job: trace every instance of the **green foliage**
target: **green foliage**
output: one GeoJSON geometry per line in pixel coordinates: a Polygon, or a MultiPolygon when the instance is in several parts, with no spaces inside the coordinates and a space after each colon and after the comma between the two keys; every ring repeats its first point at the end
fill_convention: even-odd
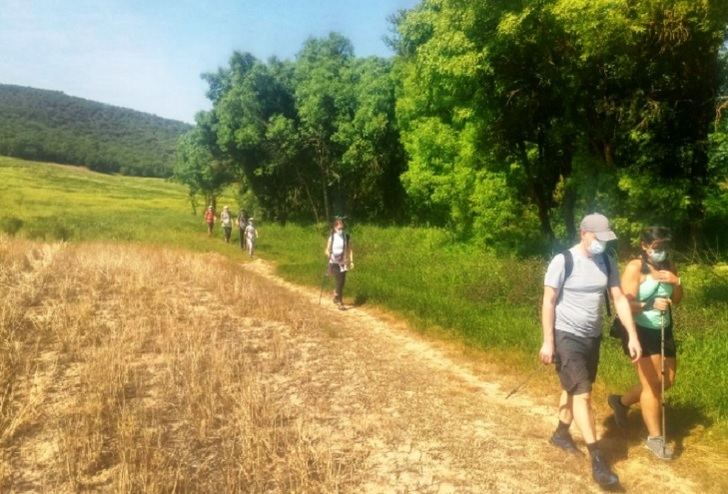
{"type": "Polygon", "coordinates": [[[183,135],[178,142],[177,155],[174,171],[174,179],[188,187],[190,202],[195,212],[197,204],[196,198],[198,194],[202,194],[205,205],[210,205],[216,206],[216,200],[221,191],[232,181],[232,173],[219,158],[220,153],[215,146],[214,139],[212,115],[201,111],[197,116],[198,126],[183,135]]]}
{"type": "Polygon", "coordinates": [[[334,213],[379,220],[403,219],[404,195],[398,176],[403,170],[404,156],[394,121],[394,82],[389,61],[376,58],[356,59],[350,41],[334,32],[328,37],[307,39],[294,62],[272,59],[265,63],[246,53],[234,53],[227,67],[204,76],[209,85],[208,95],[214,104],[209,118],[216,123],[209,128],[213,137],[205,142],[210,154],[230,175],[229,182],[238,182],[242,193],[251,192],[267,217],[284,223],[290,219],[327,220],[334,213]]]}
{"type": "Polygon", "coordinates": [[[0,84],[0,154],[36,160],[44,160],[67,164],[83,165],[98,171],[119,173],[127,175],[166,177],[171,175],[177,138],[191,127],[186,124],[135,111],[68,96],[60,92],[0,84]]]}
{"type": "Polygon", "coordinates": [[[601,209],[628,233],[644,223],[659,222],[672,226],[685,246],[705,238],[702,227],[706,219],[715,224],[723,195],[720,188],[726,177],[723,129],[713,127],[717,105],[724,105],[726,63],[720,52],[727,35],[728,9],[726,2],[656,1],[627,3],[617,0],[578,1],[466,2],[459,0],[423,0],[417,7],[394,17],[396,35],[390,40],[397,52],[394,69],[399,82],[397,116],[409,162],[402,179],[418,219],[441,225],[452,224],[466,234],[473,227],[490,245],[510,245],[521,240],[507,229],[498,237],[482,230],[494,215],[482,206],[490,201],[506,206],[503,218],[537,218],[545,241],[574,238],[578,215],[601,209]]]}
{"type": "Polygon", "coordinates": [[[20,230],[24,223],[23,220],[14,216],[3,216],[0,220],[0,231],[1,231],[11,236],[13,236],[20,230]]]}

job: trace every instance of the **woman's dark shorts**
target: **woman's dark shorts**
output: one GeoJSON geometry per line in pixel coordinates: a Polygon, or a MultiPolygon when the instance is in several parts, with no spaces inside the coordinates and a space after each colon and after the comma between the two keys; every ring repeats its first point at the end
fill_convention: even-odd
{"type": "Polygon", "coordinates": [[[599,359],[601,337],[580,337],[567,332],[555,330],[555,366],[563,389],[570,395],[577,395],[591,392],[593,384],[596,378],[599,359]]]}
{"type": "MultiPolygon", "coordinates": [[[[661,354],[661,331],[658,329],[651,329],[636,325],[638,339],[642,348],[642,357],[661,354]]],[[[676,358],[676,346],[673,334],[672,324],[665,328],[665,357],[676,358]]],[[[629,351],[627,345],[628,340],[626,330],[622,335],[621,339],[623,352],[629,356],[629,351]]]]}

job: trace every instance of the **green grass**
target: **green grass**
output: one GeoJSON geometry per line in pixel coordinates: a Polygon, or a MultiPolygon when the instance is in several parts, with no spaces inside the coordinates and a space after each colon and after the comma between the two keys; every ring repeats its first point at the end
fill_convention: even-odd
{"type": "MultiPolygon", "coordinates": [[[[8,234],[41,240],[62,239],[72,241],[101,240],[141,242],[189,248],[194,250],[228,252],[227,246],[208,240],[200,211],[194,217],[187,198],[186,189],[178,184],[159,179],[105,175],[79,168],[26,161],[12,158],[0,157],[0,230],[8,234]]],[[[230,196],[222,199],[234,204],[230,196]]]]}
{"type": "MultiPolygon", "coordinates": [[[[545,260],[497,257],[473,244],[455,242],[445,230],[357,225],[351,230],[357,268],[348,277],[345,296],[356,303],[383,306],[404,316],[419,330],[445,333],[472,346],[511,359],[515,368],[532,369],[541,341],[539,314],[545,260]]],[[[184,187],[163,180],[101,175],[78,169],[0,158],[0,228],[9,234],[39,239],[135,241],[202,251],[217,251],[237,260],[244,258],[237,247],[226,245],[218,238],[208,239],[200,214],[192,217],[184,187]]],[[[728,271],[724,267],[693,266],[682,271],[686,294],[685,303],[675,312],[679,354],[678,380],[669,397],[679,427],[689,428],[694,424],[715,425],[728,434],[728,271]]],[[[262,225],[260,229],[259,254],[278,263],[280,275],[306,285],[320,286],[326,263],[323,253],[326,235],[324,227],[262,225]]],[[[636,381],[633,369],[615,341],[606,337],[600,369],[600,380],[610,391],[622,390],[636,381]]]]}

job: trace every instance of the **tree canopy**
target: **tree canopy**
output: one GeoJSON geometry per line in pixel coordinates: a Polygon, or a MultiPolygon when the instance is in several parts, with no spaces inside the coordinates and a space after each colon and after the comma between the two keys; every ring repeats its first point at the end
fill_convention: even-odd
{"type": "Polygon", "coordinates": [[[322,220],[343,212],[364,220],[402,221],[449,227],[465,238],[477,238],[491,247],[530,251],[575,238],[578,217],[596,209],[612,217],[619,232],[628,233],[654,221],[673,227],[685,242],[713,241],[714,225],[728,219],[728,155],[725,42],[728,13],[727,2],[676,0],[531,0],[509,1],[422,0],[415,8],[394,14],[389,42],[395,53],[392,59],[356,57],[352,43],[337,33],[307,40],[293,61],[261,61],[249,54],[234,53],[228,66],[206,75],[215,123],[211,145],[221,153],[217,159],[230,169],[231,179],[256,195],[269,218],[322,220]]]}

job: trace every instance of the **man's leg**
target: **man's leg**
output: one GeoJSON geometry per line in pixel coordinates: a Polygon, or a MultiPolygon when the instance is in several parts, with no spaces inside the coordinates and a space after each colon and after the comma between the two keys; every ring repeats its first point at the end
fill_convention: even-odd
{"type": "Polygon", "coordinates": [[[560,398],[559,405],[559,409],[558,414],[560,422],[571,425],[573,418],[573,401],[572,396],[567,393],[566,391],[562,391],[560,398]]]}
{"type": "Polygon", "coordinates": [[[561,448],[566,451],[572,453],[578,453],[579,451],[574,442],[569,432],[569,428],[573,419],[573,414],[572,410],[573,404],[573,397],[563,390],[559,402],[559,408],[558,412],[559,422],[557,428],[549,440],[554,445],[561,448]]]}
{"type": "Polygon", "coordinates": [[[596,436],[595,423],[591,401],[591,392],[577,394],[572,396],[572,406],[573,418],[587,445],[592,444],[596,442],[596,436]]]}

